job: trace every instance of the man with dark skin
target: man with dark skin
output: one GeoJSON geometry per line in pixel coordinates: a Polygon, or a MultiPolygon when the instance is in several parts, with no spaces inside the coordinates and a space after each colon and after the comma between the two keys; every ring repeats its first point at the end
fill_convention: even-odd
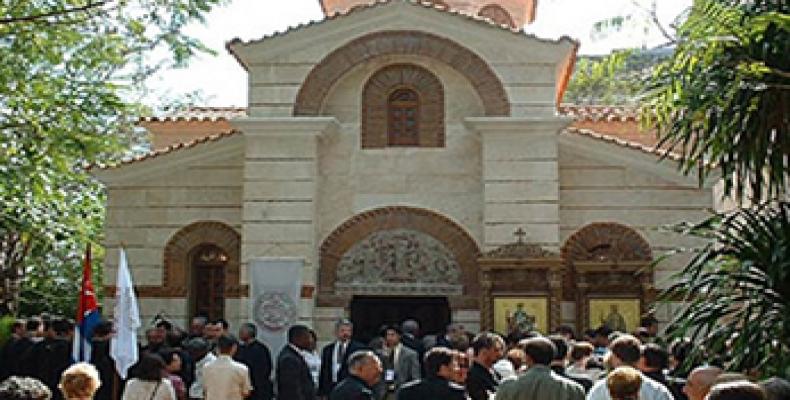
{"type": "Polygon", "coordinates": [[[351,354],[348,358],[348,365],[349,375],[336,385],[329,396],[329,400],[375,400],[375,394],[373,387],[380,379],[382,371],[382,365],[375,353],[369,350],[362,350],[351,354]]]}
{"type": "Polygon", "coordinates": [[[278,357],[276,370],[278,398],[290,400],[314,400],[316,395],[316,388],[308,366],[300,352],[310,349],[312,338],[309,327],[303,325],[295,325],[288,329],[288,343],[281,351],[278,357]]]}

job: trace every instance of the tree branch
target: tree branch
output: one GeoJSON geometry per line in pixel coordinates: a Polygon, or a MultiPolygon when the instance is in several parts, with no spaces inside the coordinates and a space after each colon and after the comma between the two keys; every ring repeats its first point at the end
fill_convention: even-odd
{"type": "Polygon", "coordinates": [[[85,5],[78,7],[67,9],[54,10],[49,12],[33,15],[0,19],[0,25],[9,24],[28,22],[34,22],[38,20],[53,17],[58,17],[65,16],[70,14],[88,11],[92,9],[99,8],[111,2],[113,0],[103,0],[95,3],[88,1],[85,5]]]}

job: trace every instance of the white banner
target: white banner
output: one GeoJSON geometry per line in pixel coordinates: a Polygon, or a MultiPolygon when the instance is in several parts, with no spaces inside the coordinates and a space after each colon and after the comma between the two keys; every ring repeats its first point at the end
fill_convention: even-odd
{"type": "Polygon", "coordinates": [[[119,250],[119,256],[114,313],[116,335],[111,339],[110,348],[111,357],[115,360],[116,368],[121,378],[125,379],[129,368],[138,361],[137,331],[141,326],[139,311],[126,255],[122,246],[119,250]]]}
{"type": "Polygon", "coordinates": [[[287,341],[287,330],[298,321],[304,260],[295,258],[257,258],[249,261],[248,265],[251,288],[251,316],[258,328],[258,339],[264,342],[270,348],[274,361],[287,341]]]}

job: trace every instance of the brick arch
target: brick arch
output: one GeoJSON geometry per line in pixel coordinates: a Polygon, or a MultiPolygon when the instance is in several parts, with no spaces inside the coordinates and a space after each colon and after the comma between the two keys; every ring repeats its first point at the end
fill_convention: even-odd
{"type": "Polygon", "coordinates": [[[388,146],[388,96],[395,89],[404,87],[414,90],[419,95],[419,142],[418,147],[443,147],[445,142],[444,109],[444,90],[440,80],[428,70],[420,66],[409,64],[393,64],[382,68],[374,73],[365,84],[362,95],[362,117],[360,134],[361,148],[382,148],[388,146]]]}
{"type": "Polygon", "coordinates": [[[478,275],[477,261],[481,254],[476,242],[463,227],[444,215],[425,209],[403,206],[390,206],[376,209],[361,213],[345,221],[324,239],[319,250],[319,285],[317,301],[319,306],[347,307],[351,299],[350,295],[340,295],[335,293],[335,285],[339,262],[343,256],[352,246],[379,231],[398,229],[409,229],[429,235],[443,244],[455,256],[461,270],[460,282],[463,286],[463,294],[459,296],[448,296],[450,303],[454,308],[478,309],[480,289],[478,275]]]}
{"type": "Polygon", "coordinates": [[[349,71],[357,65],[381,56],[404,55],[414,55],[426,57],[443,62],[464,76],[472,85],[483,103],[486,116],[510,116],[510,104],[505,90],[500,80],[488,64],[477,54],[451,40],[428,33],[415,31],[384,31],[363,36],[352,41],[333,51],[312,69],[303,83],[297,95],[293,111],[294,116],[312,116],[320,114],[323,103],[333,84],[349,71]]]}
{"type": "Polygon", "coordinates": [[[562,248],[562,258],[571,265],[574,261],[588,261],[611,262],[625,261],[630,262],[649,262],[653,260],[652,250],[648,242],[635,230],[625,225],[612,222],[600,222],[586,225],[571,235],[565,242],[562,248]]]}
{"type": "Polygon", "coordinates": [[[501,25],[505,25],[511,28],[515,28],[515,23],[510,13],[506,9],[501,6],[497,4],[488,4],[480,9],[478,15],[482,17],[487,18],[496,23],[501,25]]]}
{"type": "Polygon", "coordinates": [[[224,293],[226,297],[235,298],[246,296],[248,292],[247,287],[240,284],[240,234],[231,227],[221,222],[213,221],[201,221],[189,225],[181,229],[170,238],[165,247],[164,254],[164,263],[163,290],[173,297],[184,297],[189,295],[190,256],[197,247],[204,244],[212,244],[222,249],[228,256],[224,293]]]}

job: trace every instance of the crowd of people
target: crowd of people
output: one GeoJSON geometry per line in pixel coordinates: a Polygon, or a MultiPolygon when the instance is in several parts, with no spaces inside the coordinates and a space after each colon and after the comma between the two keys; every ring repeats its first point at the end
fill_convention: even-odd
{"type": "Polygon", "coordinates": [[[657,335],[657,321],[646,318],[635,334],[612,332],[606,325],[577,338],[571,327],[561,327],[548,337],[535,332],[513,332],[503,336],[493,332],[469,333],[459,324],[450,324],[444,334],[420,336],[419,324],[413,320],[381,328],[381,334],[364,344],[354,340],[353,324],[346,319],[336,322],[333,340],[318,351],[316,332],[304,325],[292,325],[287,332],[287,343],[274,359],[268,345],[259,340],[256,324],[243,323],[233,336],[227,321],[194,317],[186,331],[165,319],[158,319],[145,333],[145,343],[140,347],[139,360],[126,380],[119,380],[108,348],[113,324],[104,321],[93,330],[91,361],[76,363],[71,359],[73,323],[61,318],[34,318],[11,325],[12,336],[0,353],[0,400],[34,399],[211,400],[433,400],[743,400],[790,400],[790,382],[777,377],[755,383],[744,375],[722,370],[722,357],[711,356],[709,360],[690,359],[691,341],[677,340],[667,346],[657,335]]]}

